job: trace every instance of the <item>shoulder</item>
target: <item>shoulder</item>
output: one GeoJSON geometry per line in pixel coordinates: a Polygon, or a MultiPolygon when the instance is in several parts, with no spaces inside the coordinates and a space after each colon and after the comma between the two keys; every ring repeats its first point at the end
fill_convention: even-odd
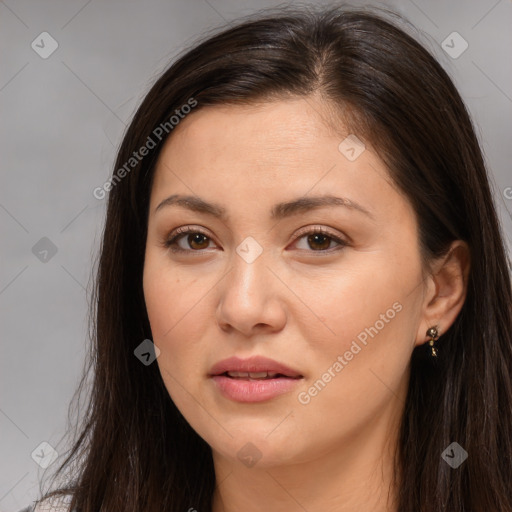
{"type": "Polygon", "coordinates": [[[69,507],[70,497],[66,496],[66,497],[53,498],[45,499],[35,503],[35,504],[20,511],[21,512],[70,512],[69,507]]]}

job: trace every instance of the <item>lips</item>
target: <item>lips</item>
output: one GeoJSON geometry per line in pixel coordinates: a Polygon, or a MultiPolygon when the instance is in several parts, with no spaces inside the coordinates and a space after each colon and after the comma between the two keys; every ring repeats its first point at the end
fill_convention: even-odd
{"type": "Polygon", "coordinates": [[[217,391],[226,398],[232,401],[246,404],[266,402],[293,391],[304,377],[296,370],[276,361],[260,356],[254,356],[247,359],[232,357],[219,362],[212,367],[209,376],[217,391]]]}
{"type": "Polygon", "coordinates": [[[256,372],[241,372],[229,371],[222,374],[232,378],[238,378],[256,380],[266,379],[278,377],[283,377],[285,376],[279,373],[266,371],[256,372]]]}
{"type": "Polygon", "coordinates": [[[303,377],[299,372],[283,364],[271,359],[260,356],[254,356],[246,359],[241,359],[237,357],[232,357],[221,361],[215,364],[211,369],[209,373],[210,377],[223,375],[234,379],[257,380],[265,380],[279,378],[284,378],[299,379],[303,377]]]}

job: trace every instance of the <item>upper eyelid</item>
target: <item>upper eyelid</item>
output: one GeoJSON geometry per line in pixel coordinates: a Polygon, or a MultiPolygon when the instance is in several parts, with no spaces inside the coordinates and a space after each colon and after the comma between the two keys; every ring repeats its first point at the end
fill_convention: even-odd
{"type": "Polygon", "coordinates": [[[349,238],[346,234],[338,234],[332,231],[331,228],[327,228],[323,226],[313,225],[315,226],[307,226],[303,228],[299,229],[294,238],[294,240],[298,239],[307,234],[314,233],[318,233],[326,235],[332,238],[344,240],[348,242],[349,238]]]}

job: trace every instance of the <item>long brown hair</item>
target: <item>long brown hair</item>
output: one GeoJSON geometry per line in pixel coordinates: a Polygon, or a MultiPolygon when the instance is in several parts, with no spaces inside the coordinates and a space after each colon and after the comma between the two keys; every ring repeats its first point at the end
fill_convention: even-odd
{"type": "Polygon", "coordinates": [[[145,366],[134,356],[134,349],[145,339],[152,339],[143,295],[142,282],[151,183],[157,157],[172,128],[159,138],[154,132],[184,105],[197,100],[195,111],[207,105],[240,104],[318,93],[342,110],[352,132],[371,143],[388,167],[392,179],[409,199],[416,213],[424,262],[445,254],[452,240],[466,240],[470,249],[471,268],[466,301],[454,324],[438,342],[440,354],[436,365],[425,359],[425,347],[417,347],[412,355],[410,383],[396,456],[396,473],[399,477],[398,512],[489,511],[512,512],[512,345],[511,284],[507,259],[483,158],[467,109],[447,73],[434,58],[388,11],[310,7],[268,11],[217,32],[182,54],[155,83],[136,112],[119,149],[111,189],[92,305],[91,391],[77,439],[59,471],[70,483],[59,491],[73,494],[72,507],[79,512],[115,511],[210,510],[215,483],[211,449],[188,424],[169,397],[156,364],[145,366]],[[440,456],[454,440],[468,452],[467,460],[454,470],[440,456]],[[134,153],[151,139],[156,143],[147,155],[126,167],[134,153]],[[118,170],[126,166],[121,180],[118,170]]]}

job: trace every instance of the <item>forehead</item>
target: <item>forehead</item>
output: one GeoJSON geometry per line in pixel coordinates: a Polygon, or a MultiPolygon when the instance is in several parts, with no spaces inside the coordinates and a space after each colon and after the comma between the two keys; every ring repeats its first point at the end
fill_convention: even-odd
{"type": "MultiPolygon", "coordinates": [[[[182,121],[170,138],[167,145],[176,150],[178,146],[191,157],[206,157],[212,154],[240,153],[247,149],[258,150],[269,156],[276,151],[306,152],[321,139],[331,132],[323,119],[328,120],[328,113],[324,106],[316,100],[297,99],[246,106],[225,105],[205,107],[193,113],[182,121]]],[[[338,122],[339,132],[344,133],[344,126],[338,122]]]]}
{"type": "MultiPolygon", "coordinates": [[[[207,106],[192,111],[196,118],[201,116],[204,123],[212,122],[212,117],[219,128],[230,130],[237,126],[245,125],[249,129],[249,124],[244,124],[245,120],[255,123],[271,124],[267,125],[267,130],[261,131],[255,126],[251,133],[257,140],[264,139],[272,133],[280,133],[281,137],[293,143],[299,133],[304,137],[314,133],[311,128],[322,128],[322,132],[327,131],[327,124],[334,122],[334,112],[332,104],[324,101],[317,95],[308,97],[294,97],[283,99],[257,102],[245,105],[238,105],[230,104],[207,106]]],[[[337,121],[337,128],[343,131],[343,124],[337,121]]],[[[181,127],[187,126],[184,122],[181,127]]]]}
{"type": "Polygon", "coordinates": [[[335,193],[360,204],[366,203],[371,211],[380,206],[393,209],[393,203],[402,199],[395,189],[385,165],[366,141],[361,154],[355,159],[349,159],[343,150],[344,140],[354,136],[327,105],[316,98],[309,97],[241,106],[225,105],[203,107],[187,116],[176,126],[163,147],[157,163],[151,195],[151,209],[171,194],[195,195],[215,204],[235,206],[238,211],[245,205],[253,211],[268,210],[270,206],[299,196],[335,193]]]}
{"type": "Polygon", "coordinates": [[[162,149],[155,171],[155,182],[169,174],[170,169],[176,172],[186,168],[189,173],[202,173],[205,179],[215,178],[220,179],[228,172],[234,180],[249,172],[252,177],[257,170],[260,186],[265,179],[300,179],[301,171],[309,170],[311,175],[322,169],[326,170],[340,160],[339,144],[350,133],[340,119],[334,120],[333,112],[327,104],[315,97],[308,97],[246,105],[230,105],[208,106],[192,112],[176,126],[162,149]]]}

